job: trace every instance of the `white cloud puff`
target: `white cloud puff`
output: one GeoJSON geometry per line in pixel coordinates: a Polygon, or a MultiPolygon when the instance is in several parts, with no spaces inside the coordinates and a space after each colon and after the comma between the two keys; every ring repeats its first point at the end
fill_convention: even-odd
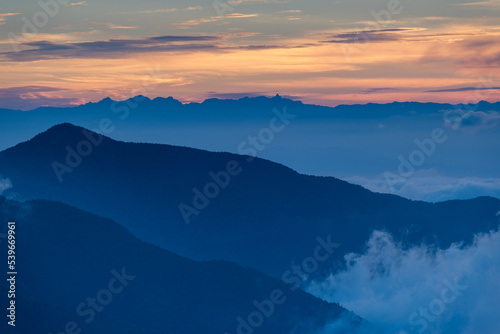
{"type": "Polygon", "coordinates": [[[406,248],[394,241],[390,234],[380,231],[375,231],[369,240],[364,254],[349,254],[345,256],[347,265],[345,269],[332,274],[324,280],[311,283],[307,290],[314,295],[332,302],[336,302],[371,322],[384,333],[430,333],[453,334],[497,333],[500,326],[500,317],[498,317],[498,302],[500,298],[500,288],[498,281],[500,274],[500,232],[492,231],[487,234],[476,235],[473,244],[466,247],[456,244],[447,249],[443,250],[423,245],[418,247],[406,248]]]}

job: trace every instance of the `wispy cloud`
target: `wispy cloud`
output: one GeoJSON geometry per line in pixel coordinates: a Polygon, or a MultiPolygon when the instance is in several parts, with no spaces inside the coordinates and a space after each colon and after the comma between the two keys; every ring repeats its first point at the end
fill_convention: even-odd
{"type": "Polygon", "coordinates": [[[8,87],[0,88],[0,108],[7,108],[25,110],[29,110],[41,106],[49,105],[52,106],[67,106],[80,104],[86,101],[78,98],[66,98],[58,94],[67,90],[66,89],[46,86],[21,86],[19,87],[8,87]]]}
{"type": "Polygon", "coordinates": [[[176,8],[169,8],[165,9],[158,9],[152,10],[138,11],[134,13],[143,14],[147,14],[164,13],[169,13],[178,11],[178,9],[176,8]]]}
{"type": "Polygon", "coordinates": [[[176,29],[185,29],[192,26],[195,26],[206,23],[215,22],[219,20],[220,19],[216,17],[212,17],[210,18],[203,18],[187,20],[182,22],[171,25],[169,28],[176,29]]]}
{"type": "Polygon", "coordinates": [[[9,189],[13,187],[11,180],[7,178],[2,178],[0,175],[0,195],[2,195],[4,191],[8,190],[9,189]]]}
{"type": "Polygon", "coordinates": [[[465,36],[454,43],[444,43],[435,47],[422,57],[421,63],[453,63],[457,66],[471,68],[496,68],[500,67],[500,31],[493,29],[489,31],[483,31],[465,36]]]}
{"type": "Polygon", "coordinates": [[[486,7],[498,7],[500,10],[500,1],[498,0],[486,0],[488,1],[469,2],[457,4],[457,5],[462,6],[467,6],[486,7]]]}
{"type": "Polygon", "coordinates": [[[104,58],[123,57],[136,53],[199,50],[215,49],[217,45],[202,42],[212,42],[220,40],[220,37],[207,35],[197,36],[173,36],[169,35],[139,39],[113,39],[104,41],[81,42],[60,44],[43,41],[23,43],[25,47],[31,48],[17,52],[10,52],[2,53],[2,55],[13,61],[32,61],[44,59],[77,58],[104,58]]]}
{"type": "MultiPolygon", "coordinates": [[[[187,29],[190,27],[213,22],[220,22],[220,17],[212,17],[208,18],[201,18],[188,20],[181,22],[173,24],[170,26],[168,26],[168,28],[175,29],[187,29]]],[[[259,14],[246,14],[236,13],[232,13],[230,14],[226,14],[223,18],[233,19],[246,18],[250,18],[259,16],[259,14]]]]}
{"type": "Polygon", "coordinates": [[[72,2],[65,5],[67,6],[82,6],[87,5],[87,1],[81,1],[79,2],[72,2]]]}
{"type": "Polygon", "coordinates": [[[500,87],[460,87],[456,88],[448,88],[442,89],[428,90],[425,92],[462,92],[467,91],[486,90],[500,90],[500,87]]]}
{"type": "Polygon", "coordinates": [[[124,25],[120,25],[112,23],[104,22],[106,23],[95,22],[91,22],[86,24],[87,25],[96,26],[100,26],[105,27],[109,29],[137,29],[140,27],[136,26],[124,25]]]}
{"type": "Polygon", "coordinates": [[[258,14],[250,14],[234,13],[230,13],[232,14],[227,14],[223,17],[228,18],[245,18],[256,17],[260,15],[258,14]]]}
{"type": "Polygon", "coordinates": [[[20,13],[0,13],[0,25],[6,24],[5,23],[5,22],[7,19],[7,17],[11,16],[20,15],[20,13]]]}
{"type": "Polygon", "coordinates": [[[454,41],[460,41],[469,36],[480,35],[481,33],[465,32],[442,32],[422,33],[427,29],[419,27],[410,28],[404,27],[399,28],[391,28],[371,30],[348,31],[327,36],[329,39],[322,42],[327,43],[340,43],[355,44],[364,43],[387,42],[401,41],[412,42],[424,42],[443,41],[447,43],[454,41]]]}
{"type": "Polygon", "coordinates": [[[181,10],[190,11],[203,10],[203,7],[199,5],[195,6],[190,6],[182,9],[176,8],[163,8],[150,10],[146,10],[134,12],[134,13],[139,14],[148,14],[167,13],[171,13],[176,12],[181,10]]]}
{"type": "Polygon", "coordinates": [[[395,91],[399,89],[388,87],[383,87],[381,88],[370,88],[364,89],[360,92],[363,94],[374,94],[384,92],[395,91]]]}
{"type": "Polygon", "coordinates": [[[191,6],[186,8],[186,10],[190,11],[195,10],[203,10],[203,7],[199,5],[195,6],[191,6]]]}
{"type": "Polygon", "coordinates": [[[62,59],[104,59],[127,58],[135,54],[158,53],[177,53],[181,52],[188,53],[201,51],[224,52],[243,50],[291,49],[302,48],[308,46],[303,44],[290,45],[276,44],[250,44],[246,45],[230,43],[226,40],[232,38],[247,37],[253,35],[246,33],[234,33],[236,34],[206,35],[172,35],[153,37],[148,37],[140,39],[115,39],[84,42],[74,42],[64,43],[41,40],[19,44],[25,49],[18,52],[2,52],[0,56],[9,61],[20,62],[28,62],[41,60],[62,59]]]}
{"type": "Polygon", "coordinates": [[[0,97],[4,98],[9,95],[15,95],[19,96],[23,98],[30,98],[26,95],[28,94],[34,94],[42,92],[50,92],[61,91],[65,90],[64,88],[60,88],[43,86],[23,86],[21,87],[8,87],[0,88],[0,97]]]}
{"type": "Polygon", "coordinates": [[[401,35],[398,33],[407,31],[412,29],[404,28],[389,28],[391,29],[369,30],[364,30],[339,33],[331,36],[329,40],[328,40],[322,42],[329,43],[365,43],[372,42],[391,41],[395,41],[401,39],[401,35]]]}

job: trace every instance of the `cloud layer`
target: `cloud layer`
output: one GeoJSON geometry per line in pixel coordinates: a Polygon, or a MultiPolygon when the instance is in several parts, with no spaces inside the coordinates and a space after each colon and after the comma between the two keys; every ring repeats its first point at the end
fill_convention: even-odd
{"type": "Polygon", "coordinates": [[[372,178],[364,176],[356,176],[344,178],[346,181],[360,185],[374,192],[395,194],[406,198],[431,202],[436,202],[457,199],[468,199],[480,196],[488,196],[500,198],[500,179],[496,178],[466,177],[455,178],[441,175],[434,170],[418,170],[410,178],[392,179],[390,185],[384,175],[380,175],[372,178]]]}
{"type": "Polygon", "coordinates": [[[84,100],[77,98],[68,98],[62,97],[59,93],[65,91],[65,89],[61,88],[42,86],[24,86],[22,87],[14,87],[0,88],[0,98],[2,102],[1,108],[5,108],[25,110],[34,109],[38,107],[47,105],[56,106],[67,106],[84,103],[84,100]]]}
{"type": "Polygon", "coordinates": [[[2,195],[4,191],[8,190],[9,189],[13,186],[11,181],[10,180],[10,179],[0,177],[0,195],[2,195]]]}
{"type": "Polygon", "coordinates": [[[498,315],[498,300],[500,300],[500,288],[497,281],[500,276],[500,232],[496,231],[476,236],[473,244],[467,247],[455,244],[448,249],[443,250],[424,245],[407,249],[395,241],[390,234],[380,231],[375,231],[369,240],[364,254],[349,254],[345,256],[347,265],[346,269],[332,274],[324,280],[314,282],[306,289],[313,294],[326,300],[339,303],[368,320],[385,333],[424,333],[461,334],[494,333],[500,328],[500,319],[498,315]]]}
{"type": "Polygon", "coordinates": [[[107,58],[126,57],[131,54],[153,52],[161,52],[205,50],[217,48],[214,44],[206,43],[201,42],[213,42],[221,39],[216,36],[200,35],[202,36],[183,36],[169,35],[167,36],[162,36],[139,39],[112,39],[105,41],[66,43],[62,44],[45,41],[24,42],[23,45],[29,48],[18,52],[6,52],[2,55],[13,61],[29,61],[65,58],[107,58]]]}
{"type": "MultiPolygon", "coordinates": [[[[112,0],[101,2],[75,1],[59,8],[56,14],[46,14],[41,6],[29,6],[20,1],[5,0],[8,13],[0,13],[0,24],[5,31],[0,41],[0,66],[4,79],[11,86],[56,86],[68,88],[74,95],[96,101],[112,94],[116,87],[101,79],[104,71],[121,78],[120,83],[137,84],[131,80],[143,75],[144,64],[160,64],[175,76],[184,78],[193,85],[169,87],[169,95],[181,97],[185,101],[200,101],[207,90],[236,95],[240,92],[264,92],[303,97],[305,102],[331,106],[356,103],[406,101],[431,101],[461,103],[474,90],[489,94],[487,101],[498,100],[499,54],[498,6],[486,6],[478,3],[496,3],[491,1],[458,6],[466,1],[446,0],[438,3],[430,1],[414,7],[404,3],[389,14],[387,4],[366,2],[360,9],[359,4],[348,1],[328,2],[324,1],[302,2],[261,0],[243,1],[221,1],[216,4],[173,0],[166,5],[159,3],[127,2],[112,0]],[[480,75],[493,75],[492,89],[474,89],[480,75]],[[214,80],[218,76],[225,80],[214,80]]],[[[164,96],[163,87],[159,87],[148,96],[164,96]]]]}

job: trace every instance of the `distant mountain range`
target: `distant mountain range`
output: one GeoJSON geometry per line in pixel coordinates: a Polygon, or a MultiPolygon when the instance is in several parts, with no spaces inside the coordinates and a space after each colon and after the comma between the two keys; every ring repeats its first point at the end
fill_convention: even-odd
{"type": "Polygon", "coordinates": [[[362,250],[371,232],[376,229],[389,231],[404,244],[426,243],[446,247],[455,242],[471,243],[474,233],[496,229],[498,222],[496,215],[500,208],[500,200],[487,197],[461,201],[451,201],[434,204],[409,200],[396,196],[373,193],[361,187],[330,177],[318,177],[302,175],[282,165],[261,159],[226,153],[217,153],[176,146],[119,142],[70,124],[60,124],[28,141],[0,153],[0,174],[12,181],[14,188],[6,192],[7,196],[18,196],[24,199],[45,199],[63,202],[117,221],[139,238],[186,257],[199,260],[228,260],[260,270],[280,279],[293,263],[299,263],[312,254],[320,237],[341,245],[315,274],[319,274],[341,264],[345,253],[362,250]]]}
{"type": "MultiPolygon", "coordinates": [[[[403,102],[381,103],[353,104],[348,105],[342,104],[335,107],[329,107],[302,103],[300,100],[294,100],[277,95],[273,97],[262,96],[256,97],[245,97],[237,99],[228,99],[210,98],[200,103],[196,102],[184,103],[172,97],[159,97],[152,99],[142,95],[138,95],[127,99],[115,100],[109,97],[97,102],[90,102],[79,106],[69,107],[41,107],[31,110],[34,112],[54,112],[58,110],[72,110],[76,111],[95,110],[101,108],[112,108],[114,112],[119,112],[118,109],[123,110],[126,105],[129,109],[142,108],[146,108],[163,112],[183,109],[187,112],[194,112],[199,111],[205,108],[213,108],[222,111],[230,110],[234,107],[251,110],[255,113],[259,113],[261,106],[279,106],[284,103],[322,112],[326,110],[334,110],[340,112],[349,112],[346,114],[337,116],[347,117],[356,116],[348,113],[353,110],[359,110],[364,107],[367,112],[372,113],[372,116],[381,117],[409,112],[418,112],[433,113],[440,110],[460,108],[467,108],[476,111],[481,111],[500,110],[500,102],[495,102],[481,101],[475,104],[470,104],[466,105],[460,104],[425,102],[403,102]]],[[[16,111],[11,109],[0,108],[2,112],[9,111],[16,111]]],[[[234,109],[234,113],[239,112],[234,109]]]]}
{"type": "Polygon", "coordinates": [[[332,107],[304,104],[300,101],[284,98],[278,95],[274,97],[247,97],[236,100],[226,99],[208,99],[201,103],[183,103],[171,97],[150,99],[140,95],[120,101],[107,98],[95,103],[91,102],[80,106],[62,108],[50,107],[42,107],[29,111],[2,109],[0,103],[0,116],[3,121],[0,125],[0,131],[11,134],[4,139],[12,143],[26,135],[26,128],[40,132],[56,124],[67,122],[92,129],[98,128],[103,119],[110,121],[124,130],[148,125],[150,131],[156,131],[159,126],[164,130],[188,124],[219,124],[247,122],[257,122],[269,119],[273,109],[281,110],[285,108],[291,109],[299,122],[319,121],[323,122],[338,121],[382,121],[392,117],[410,117],[413,123],[425,121],[442,123],[444,110],[458,110],[482,112],[500,112],[500,102],[492,103],[484,101],[469,105],[437,103],[399,102],[380,104],[370,103],[366,104],[342,105],[332,107]],[[12,133],[13,125],[17,131],[12,133]]]}
{"type": "Polygon", "coordinates": [[[235,100],[229,99],[208,99],[201,103],[182,103],[172,97],[164,98],[160,97],[153,99],[140,95],[128,99],[117,101],[107,98],[95,103],[91,102],[80,106],[60,108],[56,107],[42,107],[29,111],[19,111],[0,108],[0,114],[2,118],[11,122],[27,121],[47,127],[46,122],[54,124],[66,122],[81,125],[97,122],[104,117],[114,118],[118,122],[145,122],[151,125],[153,121],[164,124],[174,122],[189,122],[252,121],[257,119],[267,119],[273,109],[291,108],[300,120],[359,120],[376,119],[380,120],[395,116],[436,116],[442,119],[442,111],[450,110],[481,111],[485,112],[500,111],[500,102],[492,103],[484,101],[469,105],[457,104],[409,102],[396,102],[384,104],[371,103],[365,104],[341,105],[333,107],[305,104],[298,100],[293,100],[276,95],[275,97],[247,97],[235,100]]]}
{"type": "MultiPolygon", "coordinates": [[[[5,226],[8,221],[16,221],[17,266],[16,297],[17,327],[8,327],[5,320],[0,323],[1,333],[118,333],[122,334],[193,333],[221,334],[226,333],[313,333],[312,328],[321,328],[326,324],[341,319],[347,328],[356,328],[362,324],[361,319],[337,305],[322,301],[300,290],[292,291],[287,284],[251,269],[226,262],[194,262],[137,239],[117,223],[60,203],[45,201],[32,201],[21,203],[0,197],[0,226],[5,226]]],[[[0,247],[2,254],[7,254],[7,244],[3,238],[0,247]]],[[[2,291],[8,292],[7,280],[1,279],[0,284],[2,291]]],[[[2,261],[2,271],[6,264],[2,261]]]]}
{"type": "MultiPolygon", "coordinates": [[[[276,112],[290,114],[293,118],[288,126],[276,133],[273,139],[263,150],[258,152],[259,157],[282,163],[303,173],[316,175],[333,176],[346,179],[357,176],[370,180],[378,179],[383,173],[397,171],[400,155],[407,159],[409,154],[417,148],[414,141],[429,138],[433,129],[442,128],[449,140],[436,148],[436,153],[426,159],[419,169],[454,178],[462,178],[470,176],[481,178],[479,185],[469,184],[451,194],[437,195],[427,199],[432,201],[453,198],[468,198],[487,195],[497,197],[497,191],[488,186],[486,179],[495,178],[495,184],[500,183],[500,172],[495,166],[500,163],[498,151],[494,145],[483,145],[496,139],[498,135],[500,114],[500,103],[479,102],[473,105],[458,105],[434,103],[398,102],[385,104],[343,105],[328,107],[307,104],[278,96],[272,97],[257,97],[234,100],[209,99],[201,103],[183,103],[171,97],[150,99],[140,95],[120,102],[107,98],[97,102],[69,108],[44,107],[25,112],[12,110],[0,109],[0,131],[2,135],[0,150],[6,149],[38,134],[57,124],[69,123],[97,131],[104,126],[109,137],[122,141],[159,143],[191,147],[213,151],[242,153],[239,148],[241,143],[268,126],[276,112]],[[460,129],[450,127],[458,118],[470,110],[475,112],[462,123],[460,129]]],[[[409,198],[421,198],[404,192],[397,187],[393,192],[409,198]]],[[[388,192],[381,187],[369,187],[377,191],[388,192]]],[[[361,185],[370,186],[370,182],[360,181],[361,185]]]]}

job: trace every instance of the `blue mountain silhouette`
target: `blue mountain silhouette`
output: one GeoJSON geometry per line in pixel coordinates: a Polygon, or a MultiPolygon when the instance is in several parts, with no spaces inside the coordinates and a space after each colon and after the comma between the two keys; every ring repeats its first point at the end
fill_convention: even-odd
{"type": "Polygon", "coordinates": [[[110,217],[127,228],[139,238],[186,257],[198,260],[228,260],[257,269],[280,278],[293,262],[299,262],[311,255],[317,244],[317,237],[330,238],[341,246],[317,273],[330,270],[348,252],[360,252],[373,229],[387,230],[404,244],[432,243],[444,248],[455,242],[471,243],[474,234],[496,228],[498,223],[496,215],[500,206],[500,200],[486,197],[471,200],[442,202],[435,204],[409,200],[396,196],[375,193],[332,177],[319,177],[302,175],[285,166],[257,158],[249,162],[247,156],[213,152],[167,145],[118,142],[70,124],[60,124],[30,140],[0,153],[1,174],[11,179],[14,185],[12,191],[25,198],[61,201],[100,215],[110,217]],[[190,216],[187,225],[179,207],[181,203],[194,208],[193,201],[208,183],[215,183],[213,175],[226,170],[232,160],[242,169],[209,203],[190,216]],[[65,164],[70,149],[76,150],[81,143],[89,140],[89,135],[100,140],[97,146],[93,145],[90,153],[63,174],[63,183],[59,180],[54,169],[54,163],[65,164]]]}

